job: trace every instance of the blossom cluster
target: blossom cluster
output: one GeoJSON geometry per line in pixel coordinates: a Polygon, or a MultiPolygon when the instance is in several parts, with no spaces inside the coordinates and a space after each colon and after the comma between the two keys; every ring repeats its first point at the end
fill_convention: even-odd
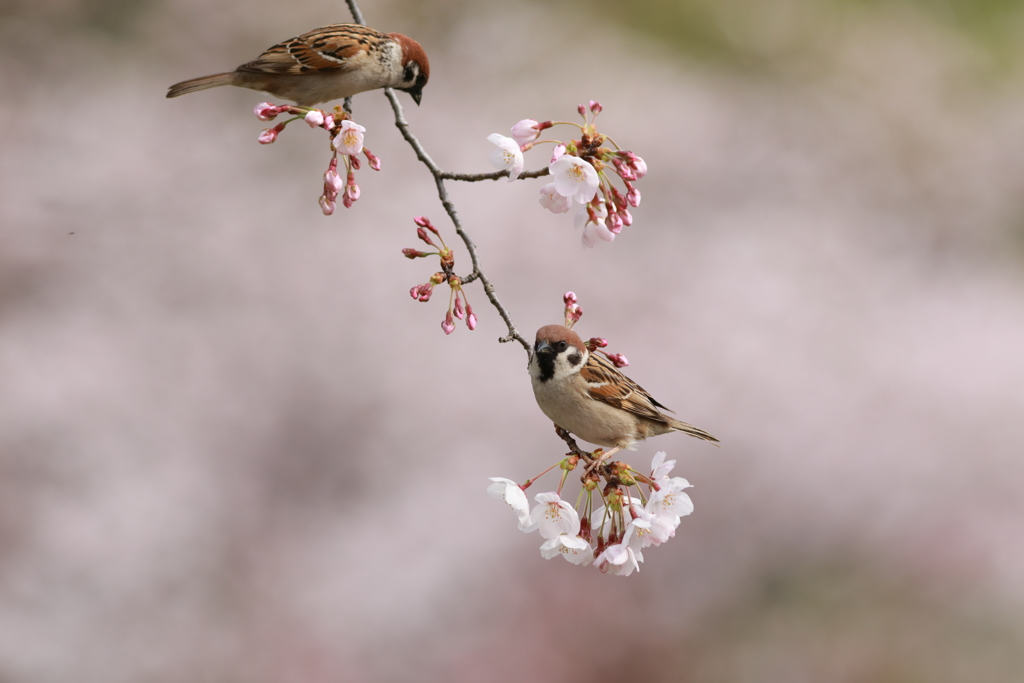
{"type": "Polygon", "coordinates": [[[641,195],[633,184],[647,174],[647,166],[643,159],[629,150],[623,150],[609,137],[597,132],[594,121],[603,108],[599,102],[591,101],[589,106],[579,105],[578,111],[584,120],[583,124],[525,119],[512,126],[512,137],[494,133],[486,139],[498,147],[491,154],[490,161],[495,168],[509,170],[509,181],[517,179],[525,168],[524,152],[543,141],[556,143],[547,170],[553,180],[540,188],[540,204],[554,213],[567,213],[575,203],[581,205],[574,218],[575,228],[582,228],[582,243],[591,248],[603,241],[612,242],[625,226],[631,225],[633,220],[630,209],[639,206],[641,195]],[[538,140],[541,132],[560,124],[575,126],[582,133],[578,140],[538,140]],[[619,190],[611,180],[616,175],[623,184],[624,192],[619,190]],[[606,147],[609,142],[615,149],[606,147]]]}
{"type": "Polygon", "coordinates": [[[575,565],[594,565],[603,573],[629,576],[644,560],[642,549],[663,544],[673,537],[682,517],[693,512],[693,504],[685,490],[692,487],[685,478],[668,476],[676,463],[666,459],[666,452],[658,452],[653,459],[649,476],[642,474],[620,462],[603,463],[597,468],[586,467],[583,477],[583,486],[574,505],[561,498],[561,491],[567,476],[579,463],[579,456],[571,455],[557,464],[563,473],[557,490],[537,493],[534,497],[536,504],[531,510],[525,491],[535,480],[522,485],[505,478],[493,477],[487,490],[491,497],[505,501],[516,513],[519,530],[528,533],[537,531],[544,540],[540,547],[541,556],[549,560],[559,555],[575,565]],[[601,504],[595,508],[595,491],[601,504]],[[602,476],[607,484],[599,486],[602,476]]]}
{"type": "Polygon", "coordinates": [[[380,171],[380,159],[363,146],[365,128],[351,120],[348,113],[336,106],[332,112],[292,105],[275,105],[265,102],[255,106],[254,113],[261,121],[270,121],[282,114],[292,114],[291,118],[261,132],[258,139],[261,144],[272,144],[288,124],[301,118],[312,128],[328,130],[331,140],[332,157],[324,177],[323,193],[318,200],[324,215],[333,215],[339,195],[344,206],[349,209],[362,193],[355,179],[354,171],[361,168],[360,153],[364,154],[372,170],[380,171]],[[346,172],[344,181],[338,171],[338,154],[343,158],[346,172]]]}
{"type": "Polygon", "coordinates": [[[454,253],[447,246],[436,227],[424,215],[413,219],[417,226],[417,237],[437,251],[426,252],[411,248],[406,248],[401,251],[409,260],[434,255],[439,256],[441,271],[435,273],[424,283],[410,288],[410,295],[415,301],[428,302],[436,285],[447,283],[450,289],[448,310],[441,326],[445,334],[451,334],[455,328],[455,320],[465,320],[468,329],[475,330],[477,323],[477,318],[467,298],[460,279],[454,272],[454,253]],[[442,244],[435,244],[428,233],[433,233],[442,244]]]}

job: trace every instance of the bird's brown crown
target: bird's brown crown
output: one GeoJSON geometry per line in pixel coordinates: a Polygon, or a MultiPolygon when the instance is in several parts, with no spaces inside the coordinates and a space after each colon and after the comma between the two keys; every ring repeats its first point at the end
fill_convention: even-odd
{"type": "Polygon", "coordinates": [[[536,341],[545,341],[552,345],[560,341],[564,341],[568,344],[575,347],[582,353],[586,351],[586,347],[578,334],[563,325],[553,324],[542,327],[538,331],[536,337],[536,341]]]}
{"type": "Polygon", "coordinates": [[[388,34],[388,36],[397,42],[402,48],[404,60],[403,65],[415,61],[418,65],[422,82],[418,85],[421,87],[426,84],[429,79],[429,61],[425,52],[420,44],[416,41],[402,34],[396,33],[388,34]]]}

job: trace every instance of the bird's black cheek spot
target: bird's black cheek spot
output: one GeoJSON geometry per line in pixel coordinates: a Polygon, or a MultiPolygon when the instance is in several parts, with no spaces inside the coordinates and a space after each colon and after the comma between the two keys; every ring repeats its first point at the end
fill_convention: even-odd
{"type": "Polygon", "coordinates": [[[571,366],[575,366],[579,365],[582,361],[582,355],[578,351],[569,355],[567,359],[571,366]]]}

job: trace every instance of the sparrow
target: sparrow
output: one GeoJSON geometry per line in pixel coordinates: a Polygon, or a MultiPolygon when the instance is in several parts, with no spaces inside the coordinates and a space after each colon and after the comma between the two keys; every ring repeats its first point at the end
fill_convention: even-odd
{"type": "Polygon", "coordinates": [[[589,442],[611,449],[600,454],[601,462],[620,449],[633,449],[637,443],[649,437],[677,431],[717,444],[720,440],[705,431],[664,414],[668,409],[635,382],[624,375],[608,360],[598,353],[591,353],[577,333],[562,325],[547,325],[538,330],[529,367],[535,397],[540,408],[557,426],[589,442]]]}
{"type": "Polygon", "coordinates": [[[421,44],[399,33],[385,34],[359,24],[335,24],[316,29],[272,46],[255,59],[238,67],[233,71],[192,79],[170,86],[166,96],[170,98],[205,89],[227,85],[263,91],[305,107],[375,89],[389,87],[408,92],[418,105],[429,76],[429,62],[421,44]]]}

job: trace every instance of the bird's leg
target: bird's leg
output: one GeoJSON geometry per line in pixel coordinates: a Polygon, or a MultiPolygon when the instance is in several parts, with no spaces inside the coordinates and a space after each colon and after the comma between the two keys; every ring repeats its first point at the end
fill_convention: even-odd
{"type": "Polygon", "coordinates": [[[617,446],[606,452],[602,449],[599,449],[600,453],[588,465],[583,475],[584,478],[610,458],[614,454],[623,449],[621,446],[617,446]]]}

